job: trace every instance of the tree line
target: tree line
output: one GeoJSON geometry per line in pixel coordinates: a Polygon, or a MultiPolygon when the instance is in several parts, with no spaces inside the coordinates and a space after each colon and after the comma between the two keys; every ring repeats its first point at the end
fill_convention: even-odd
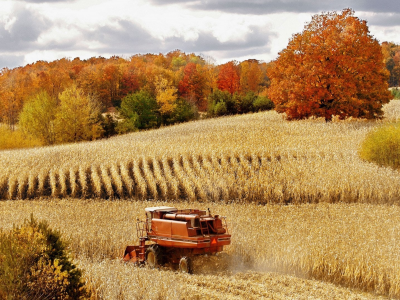
{"type": "Polygon", "coordinates": [[[267,64],[256,60],[248,60],[240,63],[235,61],[222,65],[217,66],[213,63],[212,59],[176,50],[166,54],[155,54],[135,55],[127,59],[115,56],[108,59],[101,57],[94,57],[86,60],[65,58],[50,62],[41,61],[14,69],[2,69],[0,75],[0,121],[12,127],[18,122],[18,116],[27,100],[44,91],[53,99],[58,100],[59,95],[66,89],[74,85],[90,97],[97,98],[104,112],[109,107],[120,106],[123,98],[130,94],[143,90],[147,92],[156,99],[162,114],[168,114],[173,110],[176,99],[180,98],[193,105],[200,111],[207,111],[207,97],[216,89],[227,91],[232,95],[236,93],[245,94],[250,91],[259,95],[265,93],[265,89],[268,85],[268,79],[266,75],[267,64]]]}
{"type": "Polygon", "coordinates": [[[7,124],[11,130],[17,125],[29,133],[39,136],[44,144],[71,142],[98,138],[141,129],[145,129],[182,122],[197,118],[200,113],[215,116],[256,111],[273,107],[272,102],[267,99],[266,92],[269,82],[266,72],[268,65],[257,60],[247,60],[242,62],[232,61],[222,65],[215,65],[213,59],[193,54],[187,54],[179,50],[164,54],[155,54],[135,55],[127,59],[115,56],[108,59],[101,57],[94,57],[86,60],[65,58],[50,62],[41,61],[14,69],[2,69],[0,75],[0,123],[7,124]],[[119,115],[118,120],[111,114],[104,114],[116,108],[119,115]]]}

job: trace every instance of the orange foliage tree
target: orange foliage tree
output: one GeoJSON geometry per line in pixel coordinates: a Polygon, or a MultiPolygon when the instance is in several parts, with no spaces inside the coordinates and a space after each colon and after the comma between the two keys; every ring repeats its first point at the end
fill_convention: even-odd
{"type": "Polygon", "coordinates": [[[201,66],[191,62],[185,66],[184,71],[184,76],[179,83],[179,94],[190,102],[195,104],[201,110],[206,110],[206,102],[204,98],[205,79],[202,73],[199,72],[197,66],[201,66]]]}
{"type": "Polygon", "coordinates": [[[261,84],[263,79],[263,73],[260,67],[259,61],[253,59],[249,59],[241,63],[240,66],[241,71],[240,74],[240,89],[243,94],[247,93],[247,92],[251,91],[258,94],[261,88],[261,84]]]}
{"type": "Polygon", "coordinates": [[[313,16],[312,21],[306,25],[303,33],[294,35],[287,46],[268,70],[268,76],[271,81],[268,95],[274,103],[278,112],[285,112],[288,119],[304,119],[312,116],[323,117],[328,121],[335,115],[342,119],[353,117],[372,119],[382,117],[382,105],[389,102],[391,95],[387,88],[388,73],[383,63],[383,57],[380,45],[370,34],[366,22],[354,16],[354,11],[350,9],[344,9],[341,13],[333,12],[324,13],[313,16]]]}
{"type": "Polygon", "coordinates": [[[382,50],[384,57],[384,62],[386,66],[386,67],[390,73],[390,77],[388,81],[390,87],[396,87],[400,85],[400,45],[397,45],[392,42],[383,42],[382,45],[382,50]]]}
{"type": "Polygon", "coordinates": [[[97,99],[103,111],[113,106],[119,106],[122,98],[130,94],[143,90],[158,98],[162,114],[172,114],[174,106],[180,113],[183,108],[193,105],[200,111],[205,111],[207,107],[207,97],[218,88],[231,94],[238,92],[245,93],[252,91],[261,95],[268,83],[265,74],[266,64],[255,60],[248,60],[240,65],[233,61],[218,67],[212,58],[200,56],[193,53],[187,54],[179,50],[175,50],[166,54],[137,54],[127,59],[115,56],[109,58],[95,57],[83,60],[76,58],[72,59],[64,58],[50,62],[40,61],[21,67],[10,69],[5,68],[0,70],[0,122],[8,125],[12,130],[18,121],[18,117],[26,101],[44,91],[59,104],[59,95],[74,84],[87,96],[93,99],[97,99]],[[167,80],[167,87],[160,89],[158,78],[163,78],[167,80]],[[173,100],[178,96],[177,102],[173,100]]]}
{"type": "Polygon", "coordinates": [[[217,83],[218,83],[218,89],[222,90],[223,91],[227,91],[231,94],[235,94],[234,93],[239,91],[240,87],[240,79],[238,70],[237,65],[235,62],[231,61],[221,66],[220,67],[217,83]]]}

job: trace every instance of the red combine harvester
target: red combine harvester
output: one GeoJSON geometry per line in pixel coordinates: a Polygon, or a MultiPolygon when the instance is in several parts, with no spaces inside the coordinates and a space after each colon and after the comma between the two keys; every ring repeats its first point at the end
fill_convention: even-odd
{"type": "Polygon", "coordinates": [[[124,260],[139,264],[146,263],[151,267],[157,267],[166,263],[179,264],[179,270],[188,273],[192,273],[192,257],[207,254],[214,254],[223,251],[223,246],[231,244],[231,236],[228,231],[225,218],[217,215],[212,216],[209,209],[207,214],[206,210],[190,209],[179,210],[172,207],[161,206],[159,207],[149,207],[145,209],[146,215],[146,221],[138,221],[136,225],[139,242],[139,246],[128,246],[125,251],[124,260]],[[146,245],[146,240],[152,243],[146,245]]]}

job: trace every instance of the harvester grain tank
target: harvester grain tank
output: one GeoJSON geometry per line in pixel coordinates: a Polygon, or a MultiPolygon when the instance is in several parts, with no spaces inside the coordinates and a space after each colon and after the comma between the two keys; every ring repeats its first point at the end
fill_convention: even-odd
{"type": "Polygon", "coordinates": [[[179,210],[173,207],[161,206],[159,207],[149,207],[145,209],[146,217],[146,221],[138,221],[136,225],[137,233],[139,240],[139,246],[128,246],[125,251],[124,256],[124,261],[128,261],[139,264],[147,263],[151,267],[157,267],[167,263],[178,264],[180,271],[190,273],[192,272],[192,260],[195,256],[204,255],[212,255],[223,251],[223,247],[230,244],[231,240],[231,236],[228,231],[225,218],[217,215],[212,216],[210,210],[187,209],[179,210]]]}

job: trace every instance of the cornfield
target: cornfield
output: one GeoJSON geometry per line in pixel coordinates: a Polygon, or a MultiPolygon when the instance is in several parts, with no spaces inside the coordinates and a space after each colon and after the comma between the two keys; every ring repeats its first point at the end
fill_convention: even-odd
{"type": "MultiPolygon", "coordinates": [[[[96,299],[202,299],[206,298],[255,299],[265,298],[282,299],[376,299],[381,295],[400,298],[400,222],[399,218],[400,172],[363,161],[358,156],[359,145],[369,131],[381,122],[351,120],[326,123],[322,120],[286,121],[273,111],[254,114],[199,121],[92,142],[0,152],[0,199],[9,200],[0,202],[0,228],[7,230],[33,213],[36,218],[47,220],[67,238],[76,263],[85,270],[85,278],[96,299]],[[158,205],[201,208],[226,216],[233,239],[231,246],[227,247],[228,259],[223,262],[212,256],[195,262],[195,276],[179,274],[170,269],[152,270],[121,263],[120,259],[126,246],[138,243],[135,231],[135,219],[143,217],[144,207],[158,205]]],[[[399,120],[400,103],[393,101],[384,108],[389,121],[399,120]]]]}
{"type": "Polygon", "coordinates": [[[69,242],[77,264],[85,271],[84,276],[94,292],[97,299],[223,299],[264,299],[379,299],[378,294],[400,297],[400,259],[398,255],[400,248],[400,221],[398,217],[400,210],[398,206],[354,204],[265,205],[233,203],[229,204],[192,202],[191,206],[201,208],[209,207],[211,211],[227,217],[229,229],[232,234],[232,245],[227,247],[228,261],[226,265],[215,257],[202,258],[195,262],[195,275],[184,275],[166,267],[161,271],[125,264],[120,259],[126,246],[138,243],[135,230],[136,218],[144,219],[144,208],[150,206],[167,205],[183,208],[188,206],[186,202],[80,200],[76,199],[53,199],[44,201],[0,201],[0,228],[8,229],[33,213],[36,218],[48,220],[51,227],[59,229],[69,242]],[[361,289],[377,294],[369,294],[339,286],[342,285],[361,289]],[[319,280],[329,281],[338,285],[326,283],[319,280]]]}
{"type": "MultiPolygon", "coordinates": [[[[0,199],[27,199],[46,196],[55,197],[99,198],[111,199],[123,198],[170,200],[183,199],[193,201],[243,200],[260,203],[303,203],[334,202],[385,203],[390,204],[397,203],[400,198],[400,173],[365,162],[358,158],[358,147],[367,132],[375,126],[376,122],[358,121],[340,121],[329,123],[319,120],[287,122],[273,111],[249,115],[199,121],[147,132],[141,132],[100,141],[26,150],[0,151],[0,158],[2,162],[0,177],[0,199]]],[[[391,105],[390,112],[399,106],[391,105]]]]}

